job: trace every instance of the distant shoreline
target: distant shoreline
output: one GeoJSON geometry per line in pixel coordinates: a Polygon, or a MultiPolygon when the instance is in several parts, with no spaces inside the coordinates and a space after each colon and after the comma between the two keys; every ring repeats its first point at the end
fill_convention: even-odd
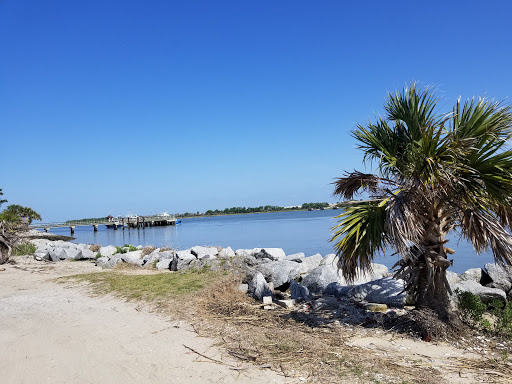
{"type": "MultiPolygon", "coordinates": [[[[206,215],[188,216],[182,217],[184,216],[175,215],[178,217],[182,220],[192,219],[199,218],[218,217],[225,216],[248,215],[255,214],[280,213],[287,212],[299,212],[310,211],[309,209],[291,209],[287,210],[277,211],[257,212],[235,213],[227,213],[211,215],[206,215]]],[[[333,210],[339,210],[339,208],[335,209],[336,208],[325,208],[324,211],[333,210]]],[[[322,209],[312,209],[311,211],[322,211],[322,209]]]]}

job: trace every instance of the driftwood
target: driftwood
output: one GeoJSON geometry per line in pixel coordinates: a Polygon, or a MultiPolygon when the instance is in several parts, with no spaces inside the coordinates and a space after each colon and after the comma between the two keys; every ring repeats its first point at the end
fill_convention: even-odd
{"type": "Polygon", "coordinates": [[[11,254],[12,248],[16,241],[16,237],[14,233],[7,228],[4,222],[0,222],[0,265],[6,263],[9,259],[11,254]]]}

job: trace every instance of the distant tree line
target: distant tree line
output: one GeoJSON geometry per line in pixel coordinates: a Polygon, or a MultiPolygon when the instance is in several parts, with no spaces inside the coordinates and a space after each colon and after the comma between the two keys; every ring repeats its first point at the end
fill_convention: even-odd
{"type": "MultiPolygon", "coordinates": [[[[322,209],[328,207],[329,203],[325,202],[320,203],[305,203],[300,206],[288,207],[274,206],[270,205],[255,207],[236,207],[226,208],[223,210],[209,210],[204,213],[205,216],[220,215],[238,214],[253,213],[276,212],[281,211],[292,211],[296,210],[317,209],[322,209]]],[[[184,214],[179,216],[186,217],[188,213],[184,214]]],[[[193,214],[192,216],[198,216],[198,214],[193,214]]]]}

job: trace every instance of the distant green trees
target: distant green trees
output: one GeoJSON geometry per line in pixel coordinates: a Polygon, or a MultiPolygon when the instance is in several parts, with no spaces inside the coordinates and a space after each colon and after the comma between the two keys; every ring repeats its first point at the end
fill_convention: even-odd
{"type": "Polygon", "coordinates": [[[329,207],[329,203],[325,202],[321,202],[323,203],[306,203],[302,204],[301,208],[304,209],[320,209],[329,207]]]}

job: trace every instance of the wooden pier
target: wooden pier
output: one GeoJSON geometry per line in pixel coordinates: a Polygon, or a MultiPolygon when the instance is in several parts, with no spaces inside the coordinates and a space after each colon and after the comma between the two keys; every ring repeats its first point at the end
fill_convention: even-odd
{"type": "Polygon", "coordinates": [[[178,221],[174,216],[169,216],[155,215],[153,216],[143,216],[120,218],[116,221],[102,220],[90,220],[68,221],[64,223],[43,223],[30,225],[30,228],[35,229],[43,229],[47,232],[49,232],[51,228],[56,228],[69,227],[71,234],[74,234],[75,228],[79,226],[92,226],[94,231],[97,231],[99,225],[111,226],[115,230],[121,228],[123,229],[128,228],[143,229],[147,227],[176,225],[178,221]]]}

